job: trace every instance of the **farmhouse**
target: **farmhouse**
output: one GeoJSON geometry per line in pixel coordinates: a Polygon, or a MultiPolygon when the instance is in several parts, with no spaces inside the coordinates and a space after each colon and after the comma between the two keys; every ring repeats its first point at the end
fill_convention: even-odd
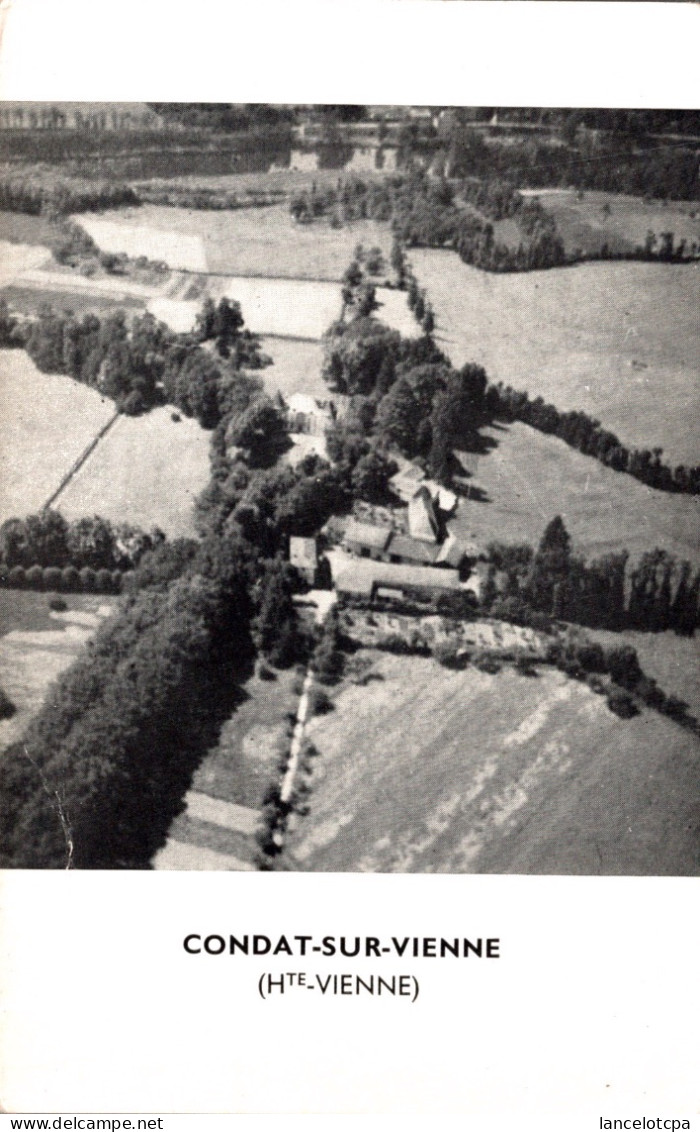
{"type": "Polygon", "coordinates": [[[467,561],[475,562],[481,552],[473,543],[465,543],[451,535],[441,544],[418,539],[383,527],[351,520],[346,529],[343,541],[344,548],[353,555],[395,565],[448,568],[457,570],[467,561]]]}
{"type": "Polygon", "coordinates": [[[296,536],[290,536],[290,551],[289,558],[291,565],[295,567],[310,584],[314,584],[318,563],[316,539],[296,536]]]}
{"type": "Polygon", "coordinates": [[[287,412],[288,428],[291,433],[321,436],[332,426],[334,418],[334,411],[332,403],[319,401],[307,394],[295,393],[290,396],[287,402],[287,412]]]}
{"type": "Polygon", "coordinates": [[[369,601],[382,598],[407,599],[432,603],[442,594],[459,591],[461,586],[458,572],[453,569],[435,570],[428,566],[415,566],[345,558],[334,574],[334,585],[339,597],[358,598],[369,601]]]}

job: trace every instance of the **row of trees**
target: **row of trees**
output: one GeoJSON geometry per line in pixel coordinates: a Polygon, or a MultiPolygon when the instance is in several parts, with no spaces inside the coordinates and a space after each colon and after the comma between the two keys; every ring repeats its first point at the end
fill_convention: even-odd
{"type": "Polygon", "coordinates": [[[108,519],[87,516],[68,522],[58,510],[47,510],[22,518],[11,518],[0,525],[0,563],[8,570],[19,567],[73,568],[77,570],[87,567],[93,570],[126,570],[134,568],[145,554],[164,541],[165,535],[156,527],[149,533],[129,523],[112,524],[108,519]]]}
{"type": "Polygon", "coordinates": [[[630,565],[627,552],[612,553],[590,562],[573,553],[570,537],[561,518],[557,516],[547,526],[536,551],[526,545],[492,544],[488,549],[491,565],[482,594],[482,604],[495,615],[517,620],[534,610],[558,620],[617,631],[624,629],[654,632],[670,629],[681,635],[691,635],[700,623],[700,570],[693,571],[689,561],[679,562],[666,552],[658,549],[644,553],[634,565],[630,565]]]}
{"type": "Polygon", "coordinates": [[[14,174],[6,172],[0,175],[0,209],[33,215],[66,216],[70,214],[134,205],[140,203],[136,193],[130,186],[123,183],[95,180],[88,182],[81,178],[58,174],[52,170],[40,169],[34,172],[28,171],[14,174]]]}
{"type": "Polygon", "coordinates": [[[613,432],[602,427],[599,421],[578,410],[563,412],[540,397],[530,400],[528,393],[498,383],[489,387],[489,402],[494,413],[507,420],[519,420],[544,433],[557,436],[575,449],[598,460],[606,466],[618,471],[626,472],[649,486],[662,491],[692,494],[700,494],[700,466],[689,467],[682,465],[673,467],[662,462],[662,449],[628,449],[613,432]]]}

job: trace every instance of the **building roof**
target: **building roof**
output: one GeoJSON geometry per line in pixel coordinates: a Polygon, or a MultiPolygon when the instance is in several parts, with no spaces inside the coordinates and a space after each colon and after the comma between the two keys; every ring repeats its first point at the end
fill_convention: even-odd
{"type": "Polygon", "coordinates": [[[406,535],[394,534],[389,544],[388,553],[407,559],[418,564],[433,564],[439,557],[440,548],[435,544],[418,540],[406,535]]]}
{"type": "Polygon", "coordinates": [[[345,529],[344,541],[356,543],[369,549],[384,551],[391,536],[392,532],[390,528],[359,522],[352,518],[345,529]]]}
{"type": "Polygon", "coordinates": [[[317,556],[316,541],[314,538],[310,538],[295,536],[290,536],[290,563],[294,566],[301,569],[315,569],[317,565],[317,556]]]}
{"type": "Polygon", "coordinates": [[[337,591],[370,597],[375,586],[391,587],[400,590],[407,588],[418,588],[435,591],[452,591],[460,588],[458,571],[450,569],[438,570],[431,567],[393,564],[355,558],[342,565],[333,580],[337,591]]]}
{"type": "Polygon", "coordinates": [[[438,526],[430,491],[425,485],[421,485],[410,500],[408,506],[408,518],[409,532],[412,537],[430,542],[437,542],[438,526]]]}
{"type": "Polygon", "coordinates": [[[439,548],[436,561],[440,564],[446,564],[458,568],[462,561],[467,555],[464,544],[457,539],[453,535],[448,535],[447,539],[439,548]]]}
{"type": "Polygon", "coordinates": [[[321,403],[311,396],[303,393],[294,393],[288,398],[287,403],[288,409],[292,412],[313,415],[330,416],[330,412],[327,405],[321,403]]]}

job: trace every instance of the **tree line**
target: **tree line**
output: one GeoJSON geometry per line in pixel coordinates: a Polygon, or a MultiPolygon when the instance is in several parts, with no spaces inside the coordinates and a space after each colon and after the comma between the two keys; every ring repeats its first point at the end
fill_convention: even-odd
{"type": "Polygon", "coordinates": [[[7,519],[0,527],[0,563],[7,571],[18,567],[26,569],[35,566],[61,569],[68,567],[78,570],[86,567],[92,570],[129,570],[135,567],[146,552],[151,550],[165,539],[163,532],[156,528],[149,532],[129,523],[113,523],[99,516],[85,516],[68,522],[59,511],[50,509],[24,517],[7,519]]]}
{"type": "Polygon", "coordinates": [[[593,457],[614,470],[624,472],[655,489],[670,492],[692,494],[700,494],[700,466],[669,465],[662,462],[662,449],[628,449],[613,432],[602,427],[600,423],[580,410],[562,411],[539,397],[531,400],[526,392],[516,390],[499,382],[489,387],[489,404],[496,415],[510,421],[519,420],[544,433],[554,435],[584,454],[593,457]]]}

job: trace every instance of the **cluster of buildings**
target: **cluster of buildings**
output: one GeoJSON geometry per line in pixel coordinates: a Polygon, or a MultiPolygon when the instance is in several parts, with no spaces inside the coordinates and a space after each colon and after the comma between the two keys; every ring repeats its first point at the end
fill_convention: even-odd
{"type": "MultiPolygon", "coordinates": [[[[436,499],[426,485],[422,484],[408,501],[408,532],[398,531],[393,527],[351,518],[346,526],[340,548],[329,553],[333,587],[338,596],[370,603],[389,600],[417,602],[433,606],[446,594],[470,593],[477,600],[480,592],[480,580],[473,568],[481,552],[474,543],[462,541],[449,534],[443,537],[436,499]]],[[[312,585],[318,577],[319,563],[315,539],[293,537],[290,541],[290,561],[312,585]]]]}

